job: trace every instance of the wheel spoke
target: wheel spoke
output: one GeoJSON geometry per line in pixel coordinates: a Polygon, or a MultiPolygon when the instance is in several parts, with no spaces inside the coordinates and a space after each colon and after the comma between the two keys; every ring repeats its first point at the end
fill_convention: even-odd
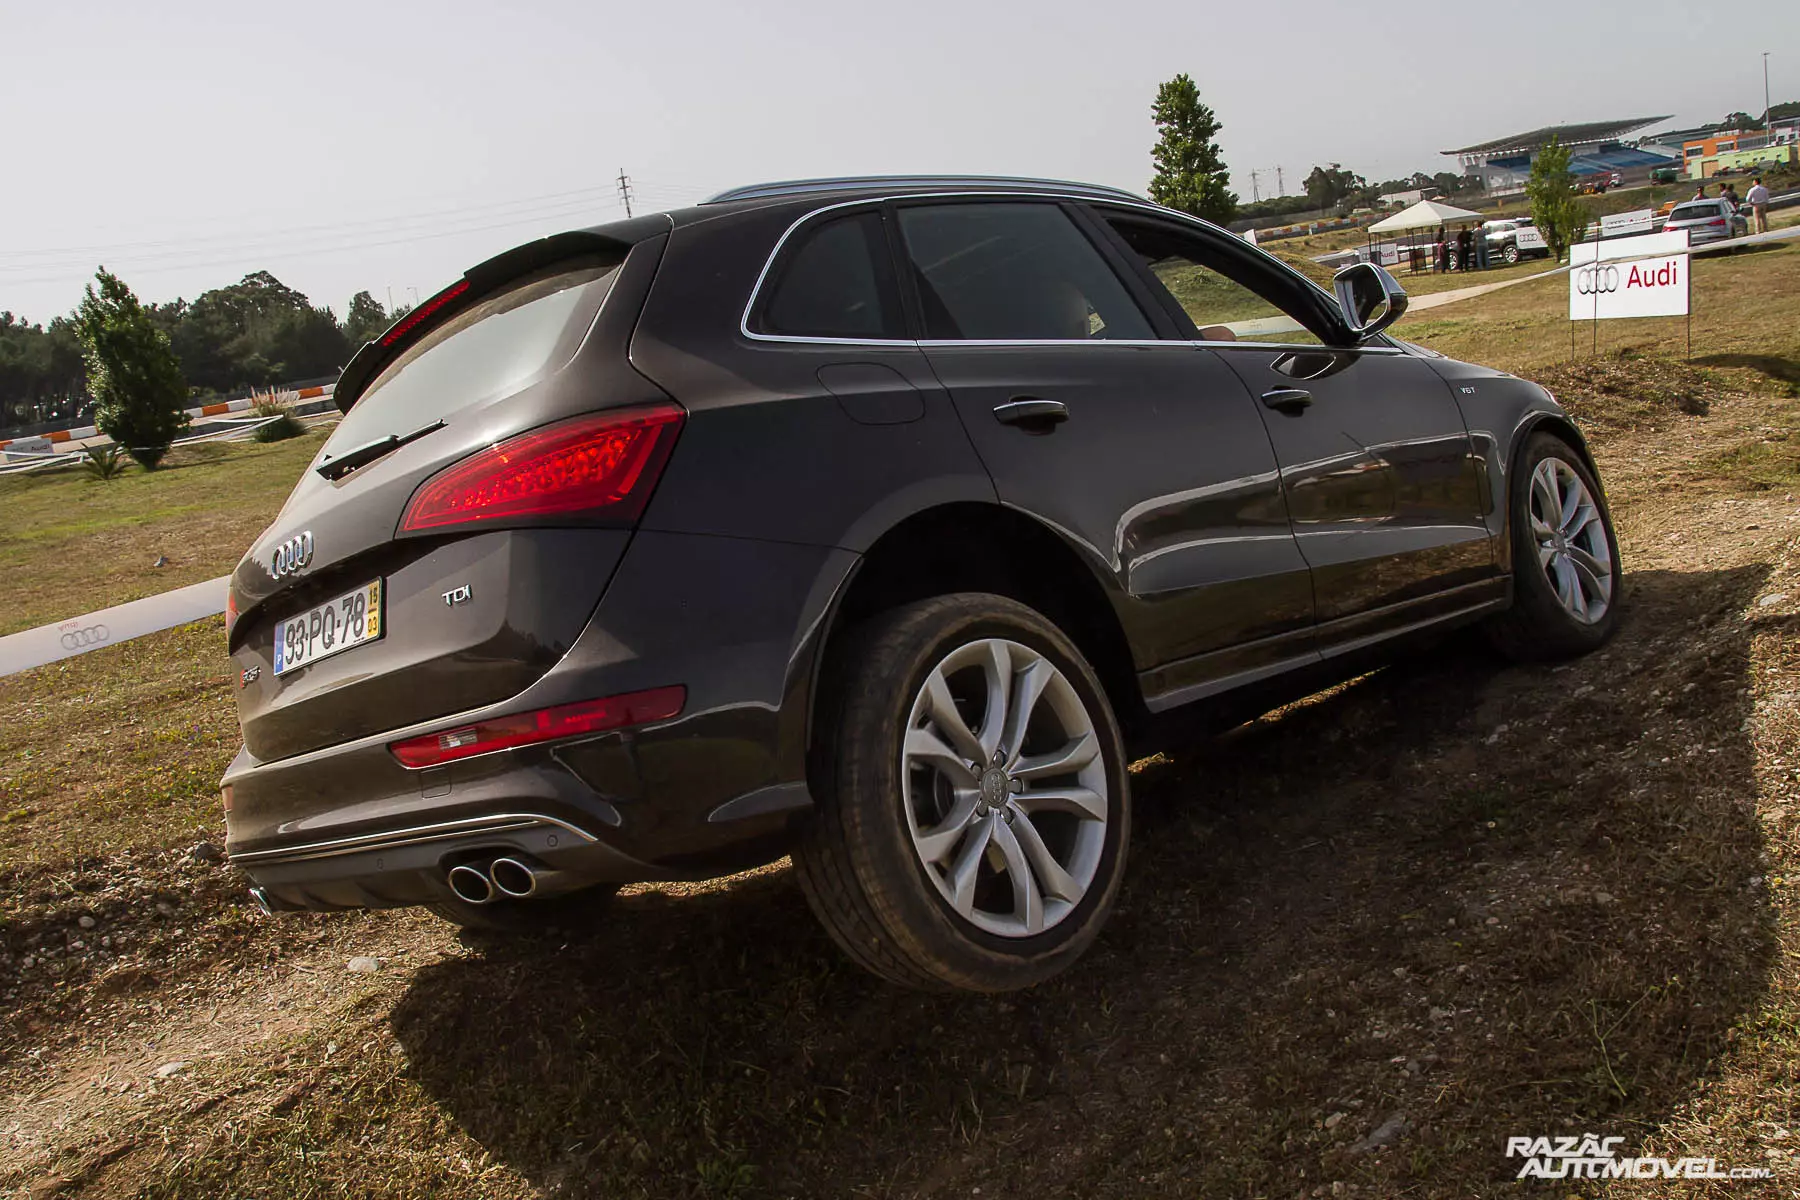
{"type": "Polygon", "coordinates": [[[1037,703],[1054,674],[1055,668],[1041,657],[1015,674],[1008,721],[1000,748],[1009,768],[1017,762],[1037,703]]]}
{"type": "Polygon", "coordinates": [[[937,826],[917,834],[913,840],[922,859],[931,864],[940,864],[962,839],[976,811],[980,794],[979,789],[957,789],[951,810],[937,826]]]}
{"type": "Polygon", "coordinates": [[[1548,528],[1560,523],[1561,503],[1556,491],[1553,472],[1547,469],[1550,465],[1546,463],[1540,465],[1532,477],[1532,489],[1540,512],[1534,515],[1548,528]]]}
{"type": "Polygon", "coordinates": [[[1012,769],[1013,778],[1026,781],[1075,772],[1088,765],[1099,753],[1099,743],[1091,733],[1085,733],[1055,751],[1040,755],[1020,757],[1012,769]]]}
{"type": "Polygon", "coordinates": [[[1042,897],[1036,877],[1011,827],[1002,821],[993,825],[993,841],[1000,851],[1012,886],[1014,901],[1014,915],[1023,925],[1026,934],[1042,932],[1044,919],[1042,897]]]}
{"type": "Polygon", "coordinates": [[[1558,526],[1565,529],[1569,525],[1585,498],[1585,490],[1577,477],[1570,473],[1566,489],[1561,487],[1562,480],[1558,471],[1558,489],[1562,495],[1562,502],[1558,516],[1558,526]]]}
{"type": "Polygon", "coordinates": [[[1088,819],[1104,821],[1107,815],[1105,798],[1089,788],[1074,787],[1037,790],[1028,790],[1015,797],[1015,801],[1028,814],[1044,811],[1058,811],[1071,813],[1088,819]]]}
{"type": "Polygon", "coordinates": [[[973,912],[974,894],[980,866],[999,818],[991,814],[976,823],[959,851],[949,872],[953,907],[966,917],[973,912]]]}
{"type": "Polygon", "coordinates": [[[1556,553],[1554,545],[1550,543],[1541,543],[1539,547],[1540,566],[1547,567],[1550,562],[1556,553]]]}
{"type": "Polygon", "coordinates": [[[909,765],[915,763],[926,765],[941,772],[957,783],[971,786],[979,780],[977,772],[971,770],[965,759],[949,746],[932,729],[919,727],[908,730],[904,745],[904,755],[909,765]]]}
{"type": "Polygon", "coordinates": [[[1010,694],[1013,675],[1010,650],[998,640],[988,643],[989,658],[983,665],[988,691],[987,708],[977,738],[982,751],[981,766],[991,763],[1006,729],[1010,694]]]}
{"type": "Polygon", "coordinates": [[[1023,850],[1045,894],[1070,903],[1078,902],[1085,890],[1056,861],[1028,816],[1022,811],[1016,810],[1009,829],[1023,850]]]}
{"type": "Polygon", "coordinates": [[[1587,590],[1595,599],[1602,601],[1609,599],[1611,587],[1610,571],[1595,557],[1582,549],[1571,547],[1569,553],[1570,561],[1579,580],[1586,584],[1587,590]]]}
{"type": "Polygon", "coordinates": [[[926,683],[927,710],[934,723],[964,760],[984,763],[985,759],[980,742],[957,709],[941,669],[933,671],[926,683]]]}
{"type": "Polygon", "coordinates": [[[1596,508],[1584,494],[1578,507],[1564,526],[1562,531],[1566,540],[1572,541],[1597,520],[1598,514],[1596,508]]]}
{"type": "Polygon", "coordinates": [[[1577,616],[1585,618],[1587,614],[1587,606],[1581,587],[1580,581],[1568,556],[1564,555],[1557,560],[1556,569],[1559,581],[1559,594],[1563,595],[1566,604],[1577,616]]]}

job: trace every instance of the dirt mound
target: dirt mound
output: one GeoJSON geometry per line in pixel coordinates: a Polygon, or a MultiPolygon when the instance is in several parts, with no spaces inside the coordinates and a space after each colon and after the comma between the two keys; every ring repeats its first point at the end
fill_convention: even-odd
{"type": "Polygon", "coordinates": [[[1681,416],[1706,416],[1713,404],[1735,392],[1716,372],[1671,359],[1624,350],[1595,359],[1558,364],[1533,372],[1533,378],[1551,391],[1583,426],[1631,430],[1648,424],[1658,425],[1681,416]]]}

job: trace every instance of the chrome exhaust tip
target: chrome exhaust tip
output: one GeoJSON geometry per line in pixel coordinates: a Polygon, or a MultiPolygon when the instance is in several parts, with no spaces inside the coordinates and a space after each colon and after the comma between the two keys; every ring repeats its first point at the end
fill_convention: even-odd
{"type": "Polygon", "coordinates": [[[262,913],[269,916],[274,916],[278,910],[265,889],[259,886],[249,888],[250,897],[262,913]]]}
{"type": "Polygon", "coordinates": [[[447,883],[453,893],[464,902],[474,905],[486,904],[495,899],[495,886],[488,874],[479,867],[465,864],[451,868],[447,875],[447,883]]]}
{"type": "Polygon", "coordinates": [[[505,895],[520,900],[534,895],[538,889],[538,871],[528,863],[512,857],[502,857],[491,863],[490,874],[492,885],[505,895]]]}

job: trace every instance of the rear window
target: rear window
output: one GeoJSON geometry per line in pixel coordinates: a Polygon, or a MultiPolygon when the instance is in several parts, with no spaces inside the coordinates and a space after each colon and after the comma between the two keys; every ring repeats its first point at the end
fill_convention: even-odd
{"type": "Polygon", "coordinates": [[[1678,207],[1671,212],[1669,219],[1674,221],[1716,218],[1721,215],[1720,209],[1716,201],[1703,204],[1686,205],[1678,207]]]}
{"type": "Polygon", "coordinates": [[[772,335],[858,339],[893,339],[906,337],[892,280],[883,228],[878,213],[865,213],[829,220],[806,234],[779,268],[757,322],[760,332],[772,335]]]}
{"type": "Polygon", "coordinates": [[[425,335],[382,372],[351,408],[326,444],[323,454],[326,459],[392,435],[403,437],[465,407],[510,394],[563,368],[573,356],[617,274],[617,265],[597,265],[536,276],[482,302],[425,335]]]}

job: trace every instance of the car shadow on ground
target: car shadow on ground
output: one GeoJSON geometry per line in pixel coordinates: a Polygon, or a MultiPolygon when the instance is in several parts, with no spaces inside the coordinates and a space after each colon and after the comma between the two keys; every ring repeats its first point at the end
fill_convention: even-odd
{"type": "Polygon", "coordinates": [[[1119,911],[1095,950],[1064,978],[1006,997],[928,996],[892,989],[847,965],[815,925],[787,872],[775,870],[690,896],[624,896],[611,923],[582,941],[502,944],[422,969],[391,1018],[416,1082],[488,1152],[541,1187],[581,1194],[726,1195],[1305,1195],[1337,1181],[1348,1194],[1460,1194],[1516,1173],[1505,1138],[1597,1131],[1637,1141],[1717,1071],[1730,1026],[1761,1005],[1775,945],[1760,874],[1748,673],[1752,635],[1792,619],[1741,616],[1766,572],[1757,569],[1632,575],[1621,636],[1602,652],[1564,667],[1504,667],[1469,639],[1329,691],[1211,741],[1169,749],[1137,771],[1138,833],[1119,911]]]}

